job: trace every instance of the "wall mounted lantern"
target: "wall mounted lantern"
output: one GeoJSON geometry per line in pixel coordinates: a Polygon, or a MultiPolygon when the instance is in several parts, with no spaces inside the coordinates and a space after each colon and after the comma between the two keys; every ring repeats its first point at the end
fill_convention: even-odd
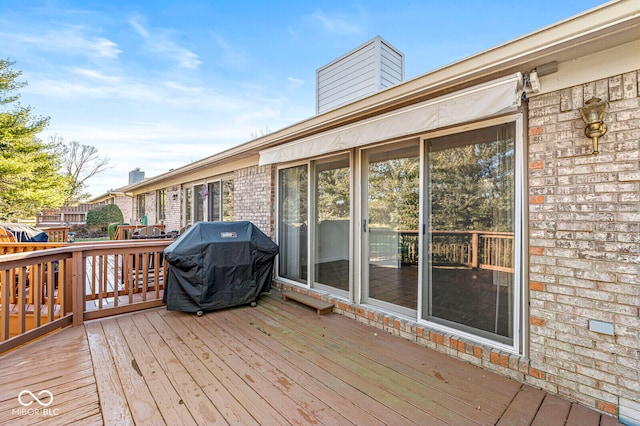
{"type": "Polygon", "coordinates": [[[599,155],[599,150],[598,144],[599,142],[599,138],[605,135],[607,131],[607,127],[604,122],[604,118],[608,108],[608,102],[602,102],[600,98],[593,98],[585,102],[584,108],[579,108],[579,111],[586,126],[585,129],[585,134],[587,137],[592,139],[593,147],[592,155],[599,155]]]}

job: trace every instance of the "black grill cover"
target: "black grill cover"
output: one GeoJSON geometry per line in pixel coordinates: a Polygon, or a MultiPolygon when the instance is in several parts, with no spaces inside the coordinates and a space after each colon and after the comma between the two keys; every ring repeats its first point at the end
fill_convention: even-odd
{"type": "Polygon", "coordinates": [[[164,250],[164,256],[169,265],[164,295],[164,302],[169,310],[192,312],[215,310],[255,302],[262,292],[268,292],[271,287],[274,258],[279,253],[279,247],[252,223],[247,221],[236,222],[198,222],[190,228],[177,240],[164,250]]]}

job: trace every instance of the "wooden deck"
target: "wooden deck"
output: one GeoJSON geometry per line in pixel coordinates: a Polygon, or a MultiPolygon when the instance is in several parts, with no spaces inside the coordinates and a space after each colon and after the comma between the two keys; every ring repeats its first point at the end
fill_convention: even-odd
{"type": "Polygon", "coordinates": [[[336,314],[318,316],[314,310],[294,302],[283,302],[279,292],[273,289],[271,296],[261,296],[257,308],[241,307],[208,313],[203,316],[167,311],[161,308],[90,322],[80,327],[68,328],[0,357],[0,424],[114,424],[254,424],[277,425],[289,424],[430,425],[494,425],[602,425],[617,424],[616,419],[456,360],[336,314]],[[48,407],[44,407],[24,390],[29,391],[48,407]]]}

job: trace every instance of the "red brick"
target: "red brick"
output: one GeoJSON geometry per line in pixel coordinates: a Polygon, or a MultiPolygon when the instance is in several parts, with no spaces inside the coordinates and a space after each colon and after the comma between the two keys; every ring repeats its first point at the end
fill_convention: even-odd
{"type": "Polygon", "coordinates": [[[546,376],[545,372],[532,368],[529,369],[529,374],[533,377],[544,380],[546,376]]]}
{"type": "Polygon", "coordinates": [[[540,326],[544,326],[545,324],[545,320],[541,318],[534,317],[530,317],[530,324],[533,325],[540,326]]]}
{"type": "Polygon", "coordinates": [[[478,346],[474,346],[473,349],[473,353],[475,357],[480,358],[482,357],[482,348],[478,346]]]}
{"type": "Polygon", "coordinates": [[[499,360],[499,364],[503,367],[509,367],[509,357],[506,355],[500,355],[499,360]]]}
{"type": "Polygon", "coordinates": [[[531,161],[533,162],[529,162],[529,168],[532,169],[543,169],[544,167],[544,162],[542,161],[531,161]]]}
{"type": "Polygon", "coordinates": [[[544,133],[544,128],[542,127],[530,127],[529,130],[529,135],[531,136],[535,136],[540,135],[544,133]]]}
{"type": "Polygon", "coordinates": [[[544,255],[544,247],[530,247],[529,249],[529,253],[532,255],[544,255]]]}
{"type": "Polygon", "coordinates": [[[535,195],[537,196],[532,196],[529,198],[530,204],[544,204],[545,202],[545,196],[541,195],[535,195]]]}
{"type": "Polygon", "coordinates": [[[602,401],[598,401],[597,404],[597,408],[602,411],[613,415],[617,417],[618,415],[618,410],[616,405],[602,401]]]}
{"type": "Polygon", "coordinates": [[[544,283],[536,282],[532,281],[531,283],[530,281],[530,288],[531,290],[540,291],[545,291],[545,285],[544,283]]]}
{"type": "Polygon", "coordinates": [[[499,364],[499,355],[497,352],[493,352],[493,350],[490,354],[490,359],[491,363],[495,364],[499,364]]]}

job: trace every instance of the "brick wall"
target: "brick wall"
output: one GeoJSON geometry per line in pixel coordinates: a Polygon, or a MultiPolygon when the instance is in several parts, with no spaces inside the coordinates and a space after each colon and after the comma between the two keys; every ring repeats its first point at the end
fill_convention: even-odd
{"type": "Polygon", "coordinates": [[[146,193],[145,200],[145,214],[147,217],[147,222],[149,225],[158,224],[157,218],[157,214],[156,205],[157,205],[156,192],[155,191],[146,193]]]}
{"type": "Polygon", "coordinates": [[[618,397],[624,397],[640,402],[640,275],[640,100],[638,90],[639,72],[632,72],[532,98],[529,103],[529,225],[530,365],[532,373],[526,378],[532,384],[610,413],[617,414],[618,397]],[[584,136],[584,124],[577,109],[594,96],[611,102],[607,118],[608,132],[600,141],[600,155],[591,155],[591,141],[584,136]],[[593,319],[613,324],[615,333],[611,335],[590,331],[588,321],[593,319]]]}
{"type": "Polygon", "coordinates": [[[128,196],[116,196],[115,199],[115,203],[120,209],[123,214],[123,219],[125,223],[131,223],[133,215],[132,198],[128,196]]]}
{"type": "Polygon", "coordinates": [[[166,206],[165,229],[167,231],[179,231],[182,226],[182,210],[181,206],[182,198],[182,192],[181,188],[178,184],[177,186],[173,186],[166,189],[166,206]]]}
{"type": "Polygon", "coordinates": [[[234,177],[234,210],[235,220],[247,220],[252,222],[267,235],[273,238],[274,228],[274,212],[273,207],[275,203],[275,170],[273,166],[268,165],[266,166],[256,166],[243,169],[236,171],[234,177]]]}

